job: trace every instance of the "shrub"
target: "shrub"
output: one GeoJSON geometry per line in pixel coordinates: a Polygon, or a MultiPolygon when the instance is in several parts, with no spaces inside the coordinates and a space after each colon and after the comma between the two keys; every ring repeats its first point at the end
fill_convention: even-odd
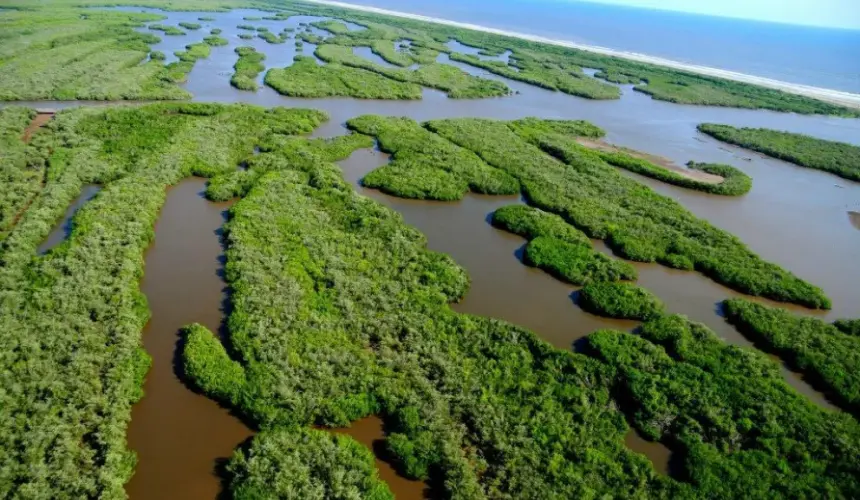
{"type": "Polygon", "coordinates": [[[627,283],[593,282],[584,286],[580,292],[579,305],[588,312],[602,316],[620,319],[626,319],[646,321],[663,314],[665,310],[664,304],[655,296],[644,288],[627,283]]]}

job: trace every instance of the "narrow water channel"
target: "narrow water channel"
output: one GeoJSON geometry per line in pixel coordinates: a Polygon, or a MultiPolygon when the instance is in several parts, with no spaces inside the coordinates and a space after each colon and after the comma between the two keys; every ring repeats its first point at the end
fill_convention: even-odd
{"type": "Polygon", "coordinates": [[[216,469],[218,459],[230,457],[235,447],[252,434],[245,425],[212,400],[189,389],[177,375],[176,365],[179,328],[196,321],[214,332],[218,331],[223,319],[222,305],[225,299],[225,284],[220,274],[223,254],[219,234],[225,220],[228,204],[208,202],[202,195],[206,181],[200,178],[190,178],[169,189],[167,199],[155,228],[155,242],[146,254],[145,274],[141,287],[148,300],[151,318],[143,333],[143,345],[154,361],[144,384],[145,397],[133,407],[128,433],[129,447],[137,452],[139,461],[134,476],[126,487],[131,500],[168,498],[215,499],[221,488],[216,469]]]}
{"type": "Polygon", "coordinates": [[[72,220],[77,211],[96,195],[102,188],[97,185],[85,185],[81,193],[69,206],[61,219],[55,226],[48,236],[38,248],[36,252],[40,255],[44,254],[67,239],[71,233],[72,229],[72,220]]]}

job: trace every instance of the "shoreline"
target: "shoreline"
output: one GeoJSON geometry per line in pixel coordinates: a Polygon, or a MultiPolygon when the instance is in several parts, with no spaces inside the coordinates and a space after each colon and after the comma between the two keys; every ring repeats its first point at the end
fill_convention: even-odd
{"type": "Polygon", "coordinates": [[[815,99],[860,110],[860,94],[793,83],[700,65],[684,63],[660,57],[585,44],[493,28],[474,24],[369,6],[358,5],[332,0],[304,0],[310,3],[360,11],[438,24],[541,43],[575,49],[673,69],[755,85],[815,99]]]}

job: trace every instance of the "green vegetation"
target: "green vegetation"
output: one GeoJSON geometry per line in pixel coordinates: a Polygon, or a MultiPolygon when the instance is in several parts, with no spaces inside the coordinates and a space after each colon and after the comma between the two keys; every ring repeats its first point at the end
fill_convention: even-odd
{"type": "MultiPolygon", "coordinates": [[[[190,175],[213,175],[231,171],[263,138],[273,134],[308,133],[326,117],[321,113],[309,110],[265,109],[245,105],[229,106],[190,103],[107,108],[95,107],[62,111],[33,138],[25,158],[31,164],[41,157],[50,157],[43,187],[0,246],[0,379],[0,492],[11,498],[125,498],[123,485],[132,475],[136,457],[127,447],[125,433],[132,404],[142,396],[141,386],[150,361],[141,347],[141,332],[148,319],[146,300],[140,290],[144,251],[149,245],[167,187],[190,175]],[[71,236],[42,257],[35,251],[86,183],[99,183],[105,187],[74,216],[71,236]]],[[[2,110],[3,123],[24,122],[6,115],[21,109],[2,110]]]]}
{"type": "Polygon", "coordinates": [[[169,70],[157,59],[147,60],[151,44],[159,41],[158,37],[150,33],[137,33],[134,28],[161,18],[156,15],[139,13],[55,7],[35,10],[31,8],[20,10],[3,9],[0,13],[3,40],[0,44],[0,100],[58,100],[185,99],[190,97],[189,93],[175,85],[169,70]]]}
{"type": "Polygon", "coordinates": [[[333,63],[324,66],[318,65],[314,57],[296,56],[292,66],[281,69],[270,69],[265,76],[265,83],[283,95],[295,97],[321,97],[344,96],[366,99],[421,99],[421,88],[415,85],[392,80],[372,72],[333,63]]]}
{"type": "Polygon", "coordinates": [[[648,322],[634,334],[601,330],[588,336],[589,350],[615,370],[616,390],[634,425],[645,438],[663,441],[684,458],[682,476],[691,488],[682,497],[721,498],[785,498],[854,497],[860,490],[860,427],[850,415],[822,410],[786,384],[778,364],[759,352],[726,344],[706,327],[680,316],[664,316],[648,322]]]}
{"type": "Polygon", "coordinates": [[[185,62],[193,63],[202,58],[208,58],[211,52],[211,46],[207,43],[198,43],[194,44],[186,45],[186,51],[178,51],[174,53],[180,61],[185,62]]]}
{"type": "Polygon", "coordinates": [[[607,163],[626,170],[673,185],[718,195],[733,196],[739,196],[748,193],[752,186],[752,179],[742,171],[729,165],[690,162],[686,165],[691,169],[722,177],[723,181],[715,183],[698,180],[656,164],[636,152],[612,148],[615,150],[595,150],[596,154],[607,163]]]}
{"type": "Polygon", "coordinates": [[[426,127],[457,144],[473,151],[489,164],[506,172],[519,180],[529,204],[559,215],[592,238],[605,240],[616,253],[628,259],[643,262],[657,262],[683,269],[695,269],[718,282],[745,293],[818,308],[830,308],[830,302],[821,289],[805,282],[784,269],[762,260],[735,237],[694,216],[678,203],[617,172],[592,152],[581,146],[568,134],[548,131],[547,126],[536,127],[529,121],[502,122],[482,119],[457,119],[427,122],[426,127]],[[542,154],[541,149],[553,155],[542,154]]]}
{"type": "Polygon", "coordinates": [[[213,35],[220,35],[222,32],[223,31],[219,28],[215,28],[211,30],[210,29],[210,34],[213,35]]]}
{"type": "Polygon", "coordinates": [[[268,31],[262,31],[258,33],[258,37],[263,39],[272,44],[279,44],[284,43],[288,39],[288,35],[284,33],[280,35],[276,35],[268,31]]]}
{"type": "Polygon", "coordinates": [[[262,17],[256,16],[247,16],[243,17],[243,20],[248,21],[258,21],[262,20],[262,17]]]}
{"type": "Polygon", "coordinates": [[[354,54],[351,47],[340,45],[325,44],[319,46],[315,53],[320,59],[330,63],[336,63],[373,72],[395,81],[412,83],[441,90],[447,92],[449,98],[478,98],[504,96],[510,94],[510,89],[502,83],[492,80],[475,77],[453,66],[439,63],[435,63],[424,65],[413,71],[405,69],[384,67],[354,54]]]}
{"type": "Polygon", "coordinates": [[[211,22],[216,20],[216,18],[209,16],[202,16],[197,18],[200,21],[207,22],[211,22]]]}
{"type": "Polygon", "coordinates": [[[166,36],[179,36],[186,35],[186,32],[176,27],[172,26],[165,25],[159,24],[152,24],[147,27],[151,30],[159,31],[163,32],[166,36]]]}
{"type": "Polygon", "coordinates": [[[162,61],[166,59],[166,55],[163,52],[159,51],[152,51],[149,56],[151,60],[162,61]]]}
{"type": "Polygon", "coordinates": [[[833,323],[834,326],[844,333],[849,335],[860,336],[860,319],[855,319],[851,320],[847,319],[838,320],[833,323]]]}
{"type": "Polygon", "coordinates": [[[751,150],[804,167],[830,172],[843,178],[860,182],[860,147],[845,143],[824,140],[805,135],[760,128],[737,128],[725,125],[711,124],[699,124],[698,130],[719,140],[751,150]]]}
{"type": "Polygon", "coordinates": [[[536,208],[522,205],[510,205],[496,210],[492,215],[491,223],[498,228],[523,237],[529,241],[541,236],[547,237],[576,245],[591,246],[591,240],[583,233],[566,222],[557,215],[540,210],[536,208]]]}
{"type": "Polygon", "coordinates": [[[473,153],[457,146],[426,130],[413,120],[406,118],[391,118],[369,115],[348,120],[347,127],[360,133],[377,137],[381,150],[393,154],[391,163],[370,173],[362,179],[362,184],[399,197],[418,199],[445,200],[449,201],[461,199],[467,191],[484,194],[515,194],[519,192],[519,183],[511,176],[486,164],[473,153]]]}
{"type": "Polygon", "coordinates": [[[323,21],[311,23],[311,25],[318,28],[329,32],[335,35],[342,35],[350,33],[349,29],[344,23],[334,20],[326,20],[328,21],[323,21]]]}
{"type": "Polygon", "coordinates": [[[253,47],[238,47],[234,50],[239,57],[234,67],[235,72],[230,81],[231,85],[241,90],[256,91],[258,88],[257,80],[258,76],[265,68],[263,62],[265,59],[265,55],[256,51],[253,47]]]}
{"type": "Polygon", "coordinates": [[[251,31],[256,31],[256,27],[252,25],[244,24],[239,24],[241,25],[237,25],[237,28],[242,30],[251,31]]]}
{"type": "Polygon", "coordinates": [[[225,39],[219,36],[212,35],[204,38],[205,43],[210,46],[225,46],[229,44],[228,40],[225,39]]]}
{"type": "Polygon", "coordinates": [[[45,169],[45,159],[39,155],[29,146],[22,141],[24,131],[36,114],[32,109],[16,106],[0,108],[0,169],[0,179],[4,188],[0,193],[0,242],[2,242],[36,195],[41,191],[45,169]]]}
{"type": "Polygon", "coordinates": [[[515,58],[513,67],[501,61],[482,60],[477,55],[454,53],[449,54],[451,60],[460,62],[484,69],[498,75],[547,89],[559,91],[572,95],[592,99],[620,99],[621,93],[618,88],[595,79],[582,72],[581,68],[568,65],[560,61],[542,61],[519,55],[515,58]]]}
{"type": "Polygon", "coordinates": [[[566,281],[575,285],[582,285],[597,281],[634,280],[638,277],[635,268],[629,263],[615,259],[595,251],[591,247],[543,236],[539,236],[528,243],[525,250],[525,262],[529,265],[542,269],[559,279],[566,281]]]}
{"type": "MultiPolygon", "coordinates": [[[[324,446],[313,439],[290,439],[274,444],[266,436],[312,425],[341,426],[369,414],[381,415],[391,432],[385,443],[403,472],[415,478],[433,477],[445,498],[563,498],[580,495],[669,496],[680,486],[657,475],[644,457],[629,452],[622,444],[627,425],[611,400],[608,385],[611,375],[585,356],[553,349],[529,332],[503,322],[457,314],[446,305],[464,294],[469,280],[449,257],[426,250],[424,236],[405,224],[397,213],[355,193],[336,167],[315,154],[278,146],[249,163],[250,172],[265,164],[269,169],[233,207],[227,227],[227,278],[233,293],[234,308],[228,322],[233,359],[210,333],[206,348],[190,341],[182,354],[185,365],[201,367],[191,375],[197,386],[262,428],[250,447],[266,448],[265,456],[291,455],[295,446],[324,446]]],[[[304,465],[330,453],[310,450],[289,463],[267,462],[239,467],[241,483],[259,486],[258,495],[268,495],[288,477],[306,478],[304,465]]],[[[356,467],[356,474],[365,477],[364,468],[356,467]]],[[[325,476],[347,474],[339,469],[325,476]]]]}
{"type": "Polygon", "coordinates": [[[198,30],[202,28],[202,25],[198,23],[184,22],[179,22],[178,24],[179,26],[188,30],[198,30]]]}
{"type": "Polygon", "coordinates": [[[256,436],[247,450],[240,450],[235,453],[228,466],[230,475],[230,490],[234,499],[241,500],[254,500],[292,498],[344,500],[362,499],[373,500],[394,500],[394,496],[386,484],[378,478],[373,453],[365,447],[348,436],[332,435],[323,431],[306,429],[270,431],[256,436]]]}
{"type": "Polygon", "coordinates": [[[767,350],[777,353],[790,364],[810,377],[814,383],[820,385],[856,414],[860,414],[860,350],[860,337],[848,334],[835,326],[815,318],[796,316],[784,309],[772,308],[741,299],[731,299],[723,302],[727,320],[738,328],[744,335],[765,346],[767,350]]]}
{"type": "Polygon", "coordinates": [[[588,284],[581,289],[578,303],[586,311],[602,316],[620,319],[625,319],[645,321],[659,317],[665,312],[665,306],[659,299],[647,290],[641,287],[627,283],[595,282],[588,284]]]}
{"type": "Polygon", "coordinates": [[[241,39],[246,40],[250,40],[254,38],[254,35],[249,33],[241,33],[237,36],[241,39]]]}

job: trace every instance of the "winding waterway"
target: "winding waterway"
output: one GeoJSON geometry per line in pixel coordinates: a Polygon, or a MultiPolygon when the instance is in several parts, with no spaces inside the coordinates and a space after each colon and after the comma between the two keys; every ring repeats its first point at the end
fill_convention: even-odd
{"type": "MultiPolygon", "coordinates": [[[[185,37],[165,37],[155,49],[171,54],[219,27],[230,45],[213,48],[210,58],[197,62],[185,85],[196,101],[243,102],[261,105],[315,108],[327,111],[332,119],[312,135],[319,138],[348,133],[342,124],[351,117],[369,113],[410,117],[419,120],[465,116],[510,119],[532,116],[589,120],[607,130],[607,142],[684,162],[690,160],[733,164],[753,177],[753,190],[739,199],[708,195],[628,174],[681,203],[695,214],[740,237],[754,251],[824,289],[834,304],[828,313],[791,308],[829,320],[860,316],[856,286],[860,273],[858,217],[847,214],[860,212],[860,185],[825,173],[798,167],[723,144],[695,132],[696,125],[703,122],[774,128],[860,144],[860,120],[678,105],[656,101],[623,85],[623,97],[616,101],[591,101],[510,81],[463,64],[452,63],[474,74],[504,81],[517,93],[511,97],[479,100],[451,100],[436,90],[425,90],[422,101],[390,101],[286,98],[264,86],[257,92],[242,92],[229,86],[237,46],[250,45],[267,55],[266,68],[288,66],[297,53],[293,41],[272,45],[258,38],[247,42],[237,37],[243,16],[266,14],[247,10],[213,14],[217,19],[185,37]]],[[[132,499],[167,498],[215,498],[219,492],[218,459],[226,458],[253,431],[212,401],[187,389],[174,365],[180,327],[196,321],[217,332],[222,322],[226,287],[220,275],[224,258],[219,235],[228,205],[210,203],[200,196],[206,181],[194,177],[170,189],[156,229],[155,243],[147,253],[143,288],[153,315],[143,334],[144,345],[154,361],[145,386],[146,396],[134,407],[128,441],[139,457],[136,473],[126,489],[132,499]]],[[[520,262],[524,240],[491,227],[486,217],[501,206],[522,201],[517,197],[466,196],[460,203],[435,203],[399,199],[360,187],[360,177],[389,160],[386,154],[369,149],[358,151],[341,163],[345,177],[361,192],[400,212],[406,221],[427,234],[430,248],[449,254],[469,272],[473,283],[467,296],[453,308],[462,312],[501,318],[531,329],[559,349],[575,348],[576,341],[598,328],[633,329],[637,322],[610,320],[587,314],[574,304],[576,289],[520,262]]],[[[706,324],[730,343],[749,347],[751,343],[721,319],[717,303],[738,294],[696,273],[676,271],[658,265],[637,263],[640,284],[658,295],[671,310],[706,324]]],[[[667,472],[670,454],[663,446],[628,435],[626,445],[650,458],[658,471],[667,472]]],[[[380,472],[399,498],[420,498],[425,485],[399,478],[388,465],[378,461],[380,472]]],[[[384,437],[380,420],[371,418],[356,423],[348,432],[369,447],[384,437]]],[[[785,367],[786,381],[817,404],[833,409],[822,395],[785,367]]],[[[274,32],[320,18],[294,17],[287,21],[254,21],[274,32]]],[[[167,23],[196,22],[201,13],[168,13],[167,23]]],[[[56,109],[88,103],[21,103],[56,109]]],[[[304,55],[312,55],[314,47],[305,43],[304,55]]],[[[602,242],[595,242],[596,248],[611,253],[602,242]]],[[[358,54],[377,57],[361,49],[358,54]]],[[[53,245],[65,236],[54,236],[53,245]]]]}

